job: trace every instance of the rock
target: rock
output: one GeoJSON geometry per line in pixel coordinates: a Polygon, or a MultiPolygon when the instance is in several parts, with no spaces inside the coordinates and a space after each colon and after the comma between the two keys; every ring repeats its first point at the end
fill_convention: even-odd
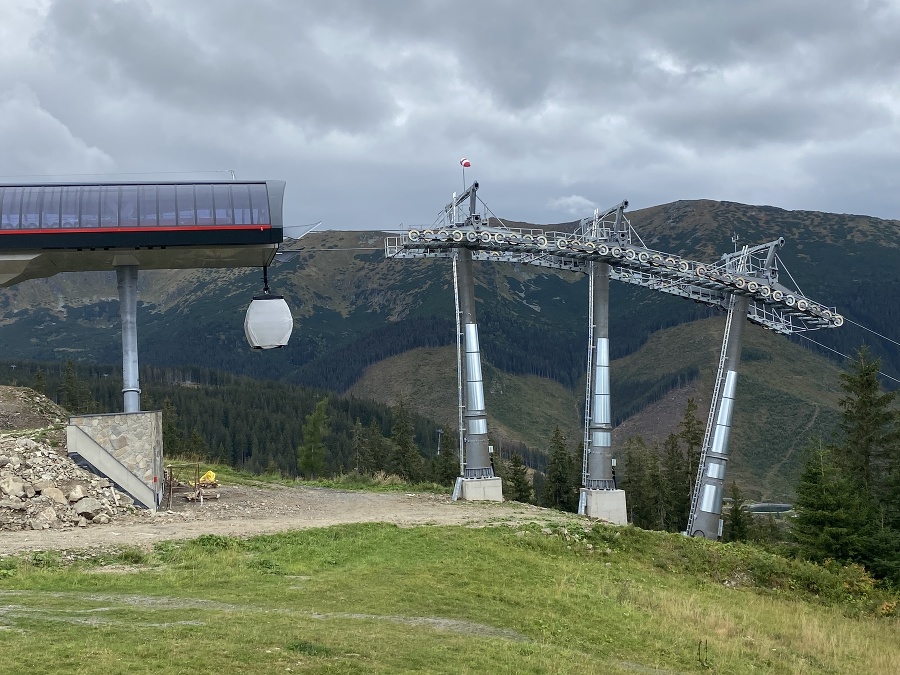
{"type": "MultiPolygon", "coordinates": [[[[91,497],[84,497],[74,504],[75,512],[79,515],[91,519],[100,514],[103,509],[103,507],[99,500],[91,497]]],[[[71,494],[69,498],[71,501],[71,494]]]]}
{"type": "Polygon", "coordinates": [[[553,531],[549,528],[545,527],[541,529],[541,533],[548,536],[553,534],[553,531]]]}
{"type": "Polygon", "coordinates": [[[4,508],[16,511],[23,511],[27,508],[27,503],[23,501],[16,499],[4,499],[0,501],[0,508],[4,508]]]}
{"type": "Polygon", "coordinates": [[[43,493],[44,490],[51,487],[55,487],[53,481],[50,479],[41,478],[43,479],[37,481],[33,483],[34,490],[38,493],[43,493]]]}
{"type": "Polygon", "coordinates": [[[80,484],[76,484],[69,493],[68,498],[68,502],[77,502],[82,499],[86,496],[83,488],[80,484]]]}
{"type": "Polygon", "coordinates": [[[36,514],[28,523],[32,530],[48,529],[59,523],[55,511],[51,506],[47,506],[36,514]]]}
{"type": "Polygon", "coordinates": [[[50,499],[54,503],[61,505],[65,505],[69,502],[62,491],[54,487],[46,487],[41,492],[42,495],[50,499]]]}
{"type": "Polygon", "coordinates": [[[12,497],[21,497],[25,495],[25,483],[15,476],[9,476],[0,480],[0,494],[5,494],[12,497]]]}
{"type": "Polygon", "coordinates": [[[54,447],[29,437],[34,432],[28,431],[19,436],[8,434],[0,436],[0,536],[7,531],[71,527],[115,522],[120,514],[132,516],[144,515],[143,510],[135,510],[131,498],[119,493],[109,479],[92,474],[77,466],[65,451],[64,447],[54,440],[54,447]]]}
{"type": "Polygon", "coordinates": [[[526,536],[526,532],[521,530],[519,532],[518,530],[515,534],[516,537],[522,537],[526,536]]]}

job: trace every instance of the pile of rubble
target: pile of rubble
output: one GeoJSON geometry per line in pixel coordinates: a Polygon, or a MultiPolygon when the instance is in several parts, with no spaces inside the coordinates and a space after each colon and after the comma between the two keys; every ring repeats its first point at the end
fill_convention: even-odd
{"type": "Polygon", "coordinates": [[[91,524],[106,524],[118,516],[134,512],[133,499],[117,491],[107,479],[99,477],[80,468],[61,451],[26,436],[0,436],[0,530],[42,529],[72,527],[85,527],[91,524]]]}

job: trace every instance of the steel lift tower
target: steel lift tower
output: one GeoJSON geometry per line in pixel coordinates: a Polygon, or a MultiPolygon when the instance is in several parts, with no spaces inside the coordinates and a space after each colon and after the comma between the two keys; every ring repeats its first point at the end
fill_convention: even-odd
{"type": "Polygon", "coordinates": [[[797,289],[788,288],[780,281],[777,249],[785,244],[783,238],[754,247],[745,246],[713,263],[704,263],[647,247],[624,215],[627,202],[582,220],[572,233],[508,227],[498,217],[487,218],[474,213],[473,188],[445,208],[443,223],[432,229],[411,229],[398,236],[386,237],[385,255],[392,258],[452,257],[456,249],[465,248],[473,259],[525,264],[591,274],[590,352],[586,412],[585,450],[583,474],[583,503],[588,514],[588,494],[609,490],[612,479],[607,434],[611,430],[607,320],[606,268],[611,279],[686,298],[727,311],[728,318],[693,499],[687,533],[712,539],[719,537],[723,489],[744,319],[783,334],[839,327],[845,322],[835,308],[810,300],[797,289]],[[456,207],[469,197],[469,216],[461,222],[454,216],[456,207]]]}
{"type": "MultiPolygon", "coordinates": [[[[455,498],[466,500],[502,501],[502,485],[500,477],[495,477],[490,458],[482,372],[475,303],[472,249],[463,246],[457,249],[457,255],[454,259],[454,276],[456,283],[458,323],[462,325],[460,335],[464,352],[463,365],[460,369],[464,399],[461,409],[463,417],[460,433],[462,441],[461,476],[454,491],[455,498]]],[[[456,223],[459,218],[459,209],[467,200],[470,206],[462,226],[472,222],[476,217],[476,195],[479,185],[475,181],[461,196],[455,196],[444,212],[456,223]]]]}
{"type": "MultiPolygon", "coordinates": [[[[616,489],[612,468],[611,446],[612,442],[612,423],[609,354],[609,262],[591,261],[589,265],[589,295],[588,366],[586,379],[584,452],[583,456],[582,477],[578,513],[620,524],[627,524],[627,510],[624,490],[616,489]]],[[[595,218],[587,228],[594,239],[605,241],[607,246],[622,246],[630,243],[630,229],[623,215],[628,201],[624,201],[613,210],[615,215],[611,227],[605,226],[610,213],[604,214],[605,218],[595,218]]]]}

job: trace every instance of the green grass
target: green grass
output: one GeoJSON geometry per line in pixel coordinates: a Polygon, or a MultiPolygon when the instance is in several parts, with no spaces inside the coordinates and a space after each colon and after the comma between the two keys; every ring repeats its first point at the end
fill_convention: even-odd
{"type": "Polygon", "coordinates": [[[852,673],[900,673],[900,621],[896,616],[896,597],[877,587],[858,569],[824,568],[777,557],[749,547],[714,544],[673,535],[597,525],[588,533],[575,521],[566,533],[542,534],[539,527],[467,529],[456,527],[399,528],[388,525],[353,525],[237,540],[210,534],[193,541],[159,544],[151,553],[130,547],[65,566],[58,555],[34,554],[0,561],[0,637],[6,662],[21,672],[37,669],[47,673],[261,673],[284,672],[329,673],[583,673],[587,672],[852,673]],[[703,664],[697,660],[698,640],[708,645],[703,664]]]}
{"type": "MultiPolygon", "coordinates": [[[[494,367],[485,361],[483,365],[489,429],[504,438],[524,442],[537,449],[547,449],[554,429],[558,425],[569,438],[579,438],[584,394],[582,389],[573,391],[552,380],[535,376],[510,374],[494,367]]],[[[383,403],[393,403],[402,395],[414,411],[455,429],[457,409],[457,379],[455,346],[438,348],[419,348],[383,360],[369,367],[348,393],[361,398],[373,399],[383,403]]]]}
{"type": "MultiPolygon", "coordinates": [[[[442,494],[449,494],[452,488],[438,484],[427,482],[409,483],[396,475],[379,472],[372,476],[357,473],[339,474],[333,477],[310,480],[288,478],[276,473],[255,474],[226,465],[200,461],[200,475],[211,469],[216,475],[217,481],[223,485],[274,486],[280,485],[294,487],[317,487],[378,492],[404,492],[417,493],[426,492],[442,494]]],[[[182,467],[177,475],[179,479],[194,481],[193,472],[182,467]]],[[[197,458],[172,458],[171,463],[179,464],[197,462],[197,458]]]]}

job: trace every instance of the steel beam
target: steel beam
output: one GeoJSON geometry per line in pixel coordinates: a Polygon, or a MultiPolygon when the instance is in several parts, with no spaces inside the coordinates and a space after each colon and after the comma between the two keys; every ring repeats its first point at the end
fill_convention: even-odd
{"type": "Polygon", "coordinates": [[[138,350],[136,317],[137,313],[137,289],[138,269],[137,265],[123,265],[116,268],[122,330],[123,383],[124,413],[140,412],[140,394],[138,366],[138,350]]]}

